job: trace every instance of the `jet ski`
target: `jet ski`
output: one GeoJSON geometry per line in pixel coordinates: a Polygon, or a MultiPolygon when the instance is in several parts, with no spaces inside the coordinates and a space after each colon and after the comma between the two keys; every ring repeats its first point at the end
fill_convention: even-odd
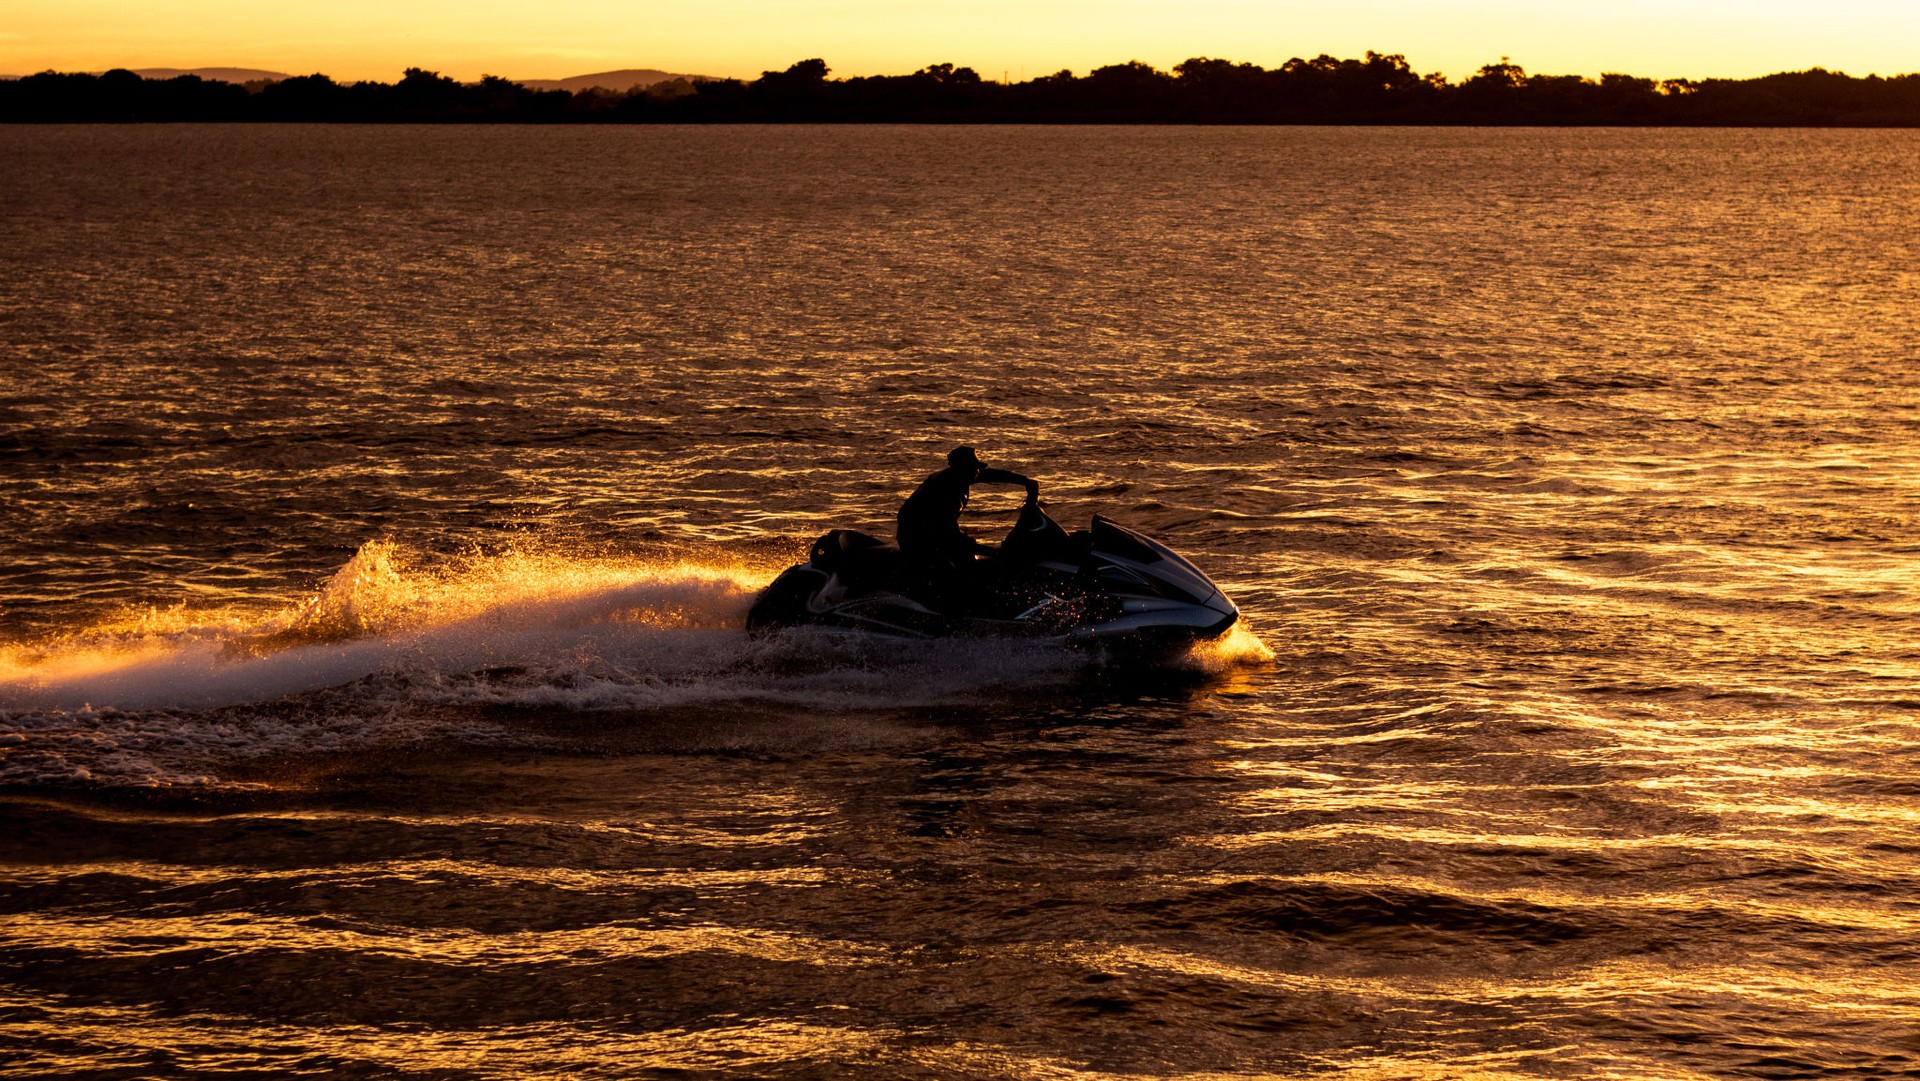
{"type": "Polygon", "coordinates": [[[783,572],[757,598],[747,617],[750,632],[807,626],[853,629],[906,638],[973,636],[1028,639],[1117,651],[1179,649],[1226,634],[1240,616],[1236,607],[1202,571],[1163,544],[1098,515],[1088,529],[1068,533],[1034,501],[1028,502],[998,550],[963,567],[934,569],[907,556],[896,545],[856,530],[835,529],[814,541],[807,560],[783,572]]]}

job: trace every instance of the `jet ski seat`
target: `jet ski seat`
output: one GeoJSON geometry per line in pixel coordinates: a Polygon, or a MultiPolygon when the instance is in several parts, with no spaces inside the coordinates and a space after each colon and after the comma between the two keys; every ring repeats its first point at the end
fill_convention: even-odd
{"type": "Polygon", "coordinates": [[[905,572],[905,557],[897,545],[856,530],[835,529],[820,537],[811,548],[809,558],[815,566],[836,576],[853,591],[862,591],[887,588],[898,582],[905,572]]]}

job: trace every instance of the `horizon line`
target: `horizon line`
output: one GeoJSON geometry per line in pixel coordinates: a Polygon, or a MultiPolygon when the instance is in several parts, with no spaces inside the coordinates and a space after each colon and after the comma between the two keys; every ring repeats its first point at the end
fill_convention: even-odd
{"type": "MultiPolygon", "coordinates": [[[[24,73],[0,73],[0,80],[14,81],[45,74],[71,75],[80,74],[100,76],[119,69],[134,73],[167,71],[189,74],[211,71],[234,71],[259,72],[262,78],[245,80],[234,85],[258,81],[280,81],[286,79],[322,76],[342,85],[364,82],[373,83],[383,82],[380,78],[338,78],[324,71],[285,72],[274,69],[235,64],[206,64],[189,67],[172,65],[143,64],[138,67],[118,66],[103,69],[67,70],[51,67],[24,73]]],[[[1678,79],[1694,82],[1718,80],[1739,81],[1810,72],[1823,72],[1855,79],[1893,79],[1920,75],[1920,70],[1882,74],[1877,71],[1859,75],[1817,64],[1801,68],[1776,70],[1753,75],[1663,76],[1642,76],[1615,68],[1606,69],[1593,73],[1534,70],[1513,62],[1508,56],[1501,56],[1498,61],[1484,64],[1474,73],[1503,64],[1513,65],[1530,77],[1565,77],[1570,75],[1595,80],[1607,74],[1622,74],[1640,78],[1652,78],[1657,82],[1678,79]]],[[[391,77],[396,81],[404,76],[406,71],[415,68],[464,84],[476,84],[488,77],[502,78],[517,84],[568,82],[597,75],[644,71],[656,72],[667,76],[666,81],[677,79],[751,83],[766,75],[780,73],[772,70],[764,70],[755,76],[717,75],[673,71],[667,68],[649,65],[639,65],[609,68],[572,75],[549,77],[505,76],[489,71],[471,78],[446,75],[444,71],[414,63],[403,68],[391,77]]],[[[983,82],[1005,85],[1017,85],[1064,72],[1081,79],[1099,68],[1145,62],[1134,59],[1089,67],[1085,73],[1064,67],[1028,77],[1023,71],[1021,80],[1014,80],[1003,73],[1000,79],[989,78],[985,73],[979,73],[983,82]]],[[[952,63],[948,61],[936,61],[909,71],[885,73],[860,73],[850,74],[835,72],[829,64],[829,78],[839,81],[862,78],[896,78],[913,75],[937,64],[952,63]]],[[[1185,60],[1212,59],[1236,64],[1251,63],[1220,57],[1194,56],[1185,60]]],[[[1304,61],[1333,56],[1327,52],[1311,57],[1294,56],[1282,64],[1298,60],[1304,61]]],[[[1171,67],[1164,69],[1148,64],[1156,71],[1169,75],[1175,74],[1171,67]]],[[[229,79],[218,79],[200,75],[210,81],[235,82],[229,79]]],[[[972,65],[953,63],[953,68],[972,68],[972,65]]],[[[1404,54],[1384,53],[1379,55],[1406,58],[1404,54]]],[[[1364,55],[1352,58],[1336,57],[1332,59],[1364,59],[1364,55]]],[[[1441,71],[1428,74],[1449,78],[1441,71]]],[[[1375,54],[1377,50],[1367,50],[1367,54],[1375,54]]],[[[1276,67],[1263,70],[1280,70],[1276,67]]]]}

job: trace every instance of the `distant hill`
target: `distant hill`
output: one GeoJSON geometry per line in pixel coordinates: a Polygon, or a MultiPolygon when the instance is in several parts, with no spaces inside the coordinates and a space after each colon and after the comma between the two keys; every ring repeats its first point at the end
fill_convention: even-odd
{"type": "Polygon", "coordinates": [[[131,69],[145,79],[169,79],[184,75],[194,75],[207,80],[241,84],[252,81],[279,81],[290,77],[285,73],[254,69],[211,67],[191,69],[159,68],[131,69]]]}
{"type": "Polygon", "coordinates": [[[597,87],[620,93],[678,79],[696,80],[709,78],[705,76],[680,74],[650,69],[623,69],[614,71],[583,75],[554,80],[540,80],[530,79],[514,80],[532,90],[564,90],[575,93],[597,87]]]}
{"type": "MultiPolygon", "coordinates": [[[[710,78],[706,76],[680,74],[651,69],[623,69],[613,71],[549,80],[511,80],[534,90],[563,90],[574,93],[598,87],[621,93],[679,79],[692,81],[710,78]]],[[[216,67],[190,69],[166,68],[130,69],[145,79],[164,80],[184,75],[194,75],[206,80],[241,84],[258,81],[275,82],[290,78],[287,73],[255,69],[216,67]]],[[[0,81],[21,79],[24,75],[0,74],[0,81]]],[[[96,76],[104,72],[91,72],[96,76]]]]}
{"type": "MultiPolygon", "coordinates": [[[[166,68],[130,69],[144,79],[165,80],[184,75],[194,75],[206,80],[242,84],[253,81],[279,81],[290,77],[285,73],[254,69],[230,68],[204,68],[188,69],[166,68]]],[[[0,75],[0,81],[17,80],[27,76],[15,74],[0,75]]],[[[99,75],[105,72],[96,71],[89,74],[99,75]]]]}

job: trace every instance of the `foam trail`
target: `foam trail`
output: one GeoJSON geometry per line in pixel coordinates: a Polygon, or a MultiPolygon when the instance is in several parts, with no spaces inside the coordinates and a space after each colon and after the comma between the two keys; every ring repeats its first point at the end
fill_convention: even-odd
{"type": "Polygon", "coordinates": [[[377,544],[366,547],[311,601],[254,623],[176,620],[176,626],[79,634],[40,650],[13,649],[0,654],[0,710],[68,710],[88,708],[201,710],[255,703],[341,686],[386,671],[458,672],[545,656],[578,641],[589,628],[621,628],[629,635],[680,628],[738,627],[759,580],[736,570],[687,563],[623,565],[585,563],[552,557],[493,557],[450,574],[412,574],[396,566],[391,548],[377,544]]]}

